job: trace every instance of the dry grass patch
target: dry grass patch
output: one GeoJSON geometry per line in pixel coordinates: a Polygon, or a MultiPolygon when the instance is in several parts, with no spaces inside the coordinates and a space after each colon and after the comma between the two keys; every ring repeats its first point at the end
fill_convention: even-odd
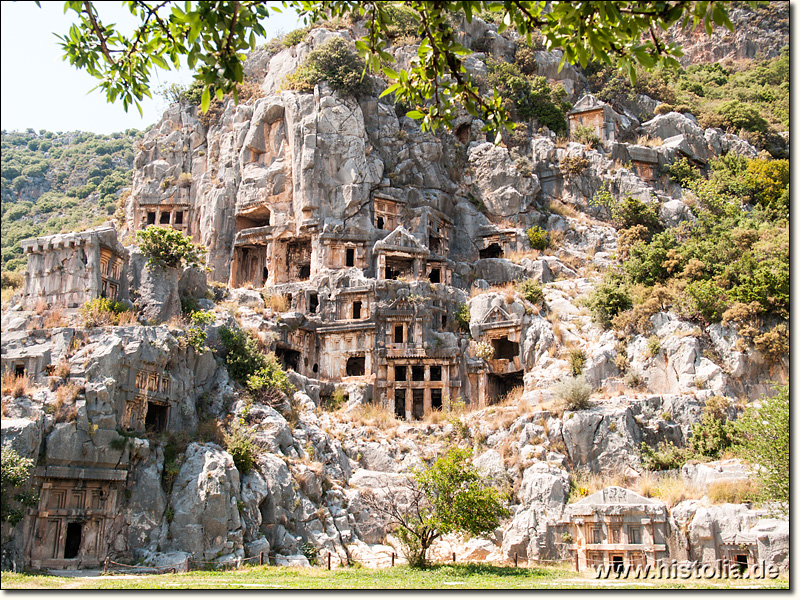
{"type": "Polygon", "coordinates": [[[349,415],[350,421],[355,425],[378,427],[382,429],[386,429],[399,424],[393,412],[384,406],[370,403],[359,405],[349,415]]]}
{"type": "Polygon", "coordinates": [[[702,498],[705,493],[703,489],[695,486],[686,480],[678,473],[645,472],[633,482],[631,489],[646,497],[659,499],[666,503],[670,508],[685,500],[702,498]]]}
{"type": "Polygon", "coordinates": [[[2,380],[2,396],[10,395],[14,398],[18,398],[24,396],[28,396],[33,390],[32,383],[27,375],[28,374],[19,375],[15,375],[11,373],[4,373],[2,380]]]}
{"type": "Polygon", "coordinates": [[[70,324],[63,308],[59,306],[52,309],[45,317],[43,323],[43,329],[50,329],[64,327],[66,327],[70,324]]]}
{"type": "Polygon", "coordinates": [[[541,254],[541,251],[533,249],[528,250],[520,251],[512,251],[505,253],[504,257],[510,261],[516,263],[520,263],[524,259],[537,260],[541,254]]]}
{"type": "Polygon", "coordinates": [[[720,481],[713,483],[708,487],[707,494],[710,500],[715,504],[723,504],[728,503],[735,504],[739,504],[752,501],[758,498],[760,491],[757,485],[753,481],[749,480],[731,481],[720,481]]]}

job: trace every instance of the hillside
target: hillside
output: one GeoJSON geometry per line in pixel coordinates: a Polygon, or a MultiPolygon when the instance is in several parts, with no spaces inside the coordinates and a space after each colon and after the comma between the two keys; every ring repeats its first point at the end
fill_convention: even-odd
{"type": "MultiPolygon", "coordinates": [[[[736,443],[757,406],[788,401],[789,233],[788,55],[777,47],[768,57],[730,56],[732,62],[640,77],[633,87],[603,69],[556,68],[560,58],[478,19],[462,31],[471,73],[502,93],[519,126],[498,145],[487,141],[482,122],[464,112],[451,131],[423,132],[404,107],[381,95],[387,84],[377,76],[362,81],[349,23],[293,32],[250,56],[242,103],[223,98],[202,115],[191,90],[174,90],[177,102],[136,143],[130,182],[122,182],[127,159],[84,158],[80,179],[57,184],[59,168],[41,166],[39,179],[26,178],[42,140],[15,143],[19,175],[4,184],[4,218],[12,210],[27,210],[18,222],[29,225],[48,185],[91,202],[107,179],[130,187],[117,213],[115,193],[94,210],[115,213],[116,226],[26,240],[28,276],[2,313],[3,445],[36,465],[34,484],[42,493],[4,527],[4,559],[38,568],[89,567],[111,560],[163,568],[237,564],[266,555],[277,564],[307,565],[328,554],[333,565],[383,566],[405,547],[389,519],[376,508],[398,497],[407,478],[456,446],[467,449],[482,478],[503,494],[509,514],[489,535],[467,539],[444,535],[432,548],[430,558],[579,565],[653,564],[660,560],[788,564],[788,519],[775,517],[779,501],[738,454],[736,443]],[[203,253],[206,269],[190,266],[203,253]]],[[[414,52],[416,40],[400,31],[392,50],[400,63],[414,52]]],[[[121,139],[82,141],[115,148],[121,139]]],[[[782,28],[769,38],[789,41],[782,28]]]]}
{"type": "Polygon", "coordinates": [[[62,133],[29,130],[25,132],[1,132],[0,139],[2,154],[2,259],[2,271],[18,271],[26,266],[18,241],[29,237],[76,230],[104,222],[114,213],[123,190],[130,185],[135,142],[144,134],[135,130],[109,135],[78,132],[62,133]]]}

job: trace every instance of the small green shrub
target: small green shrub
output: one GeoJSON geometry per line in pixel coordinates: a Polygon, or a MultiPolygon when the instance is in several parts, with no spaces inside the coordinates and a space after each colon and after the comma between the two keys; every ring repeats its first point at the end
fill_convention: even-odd
{"type": "Polygon", "coordinates": [[[164,268],[179,268],[183,266],[200,267],[204,265],[205,248],[192,242],[190,238],[181,232],[170,227],[161,227],[153,225],[136,232],[136,237],[141,253],[148,257],[148,266],[156,266],[164,268]]]}
{"type": "Polygon", "coordinates": [[[579,125],[572,130],[572,134],[571,136],[574,141],[584,144],[592,148],[596,148],[600,145],[601,141],[600,137],[595,133],[593,128],[589,126],[579,125]]]}
{"type": "Polygon", "coordinates": [[[543,251],[550,246],[551,240],[549,232],[538,226],[534,225],[525,232],[529,240],[532,249],[536,250],[543,251]]]}
{"type": "Polygon", "coordinates": [[[660,228],[660,224],[658,216],[651,206],[647,205],[639,199],[629,196],[617,203],[613,206],[611,211],[615,226],[619,229],[627,229],[639,225],[646,227],[651,232],[655,232],[660,228]]]}
{"type": "Polygon", "coordinates": [[[567,156],[560,161],[560,170],[564,173],[572,175],[581,174],[590,164],[589,160],[579,156],[567,156]]]}
{"type": "Polygon", "coordinates": [[[204,327],[214,322],[214,314],[209,311],[196,311],[190,314],[192,325],[187,331],[187,340],[190,346],[198,352],[203,352],[207,350],[205,344],[207,337],[207,333],[204,327]]]}
{"type": "Polygon", "coordinates": [[[302,27],[304,28],[298,28],[286,34],[280,42],[286,47],[291,47],[303,42],[307,39],[309,33],[308,28],[302,27]]]}
{"type": "Polygon", "coordinates": [[[232,378],[240,384],[245,385],[250,377],[267,365],[266,356],[259,351],[253,334],[239,329],[232,329],[224,325],[219,331],[220,339],[223,349],[221,353],[232,378]]]}
{"type": "Polygon", "coordinates": [[[81,320],[84,326],[89,328],[94,327],[99,327],[119,324],[122,316],[126,319],[133,316],[127,304],[120,302],[116,302],[108,298],[96,298],[85,303],[79,310],[81,320]]]}
{"type": "Polygon", "coordinates": [[[272,352],[264,357],[264,365],[257,370],[247,378],[246,384],[248,389],[254,392],[265,390],[277,390],[287,395],[291,395],[296,391],[294,386],[289,380],[287,374],[283,369],[277,358],[272,352]]]}
{"type": "Polygon", "coordinates": [[[718,459],[722,453],[733,446],[738,440],[735,424],[727,419],[726,409],[728,402],[724,397],[716,396],[709,399],[704,408],[700,423],[694,425],[690,442],[690,450],[693,456],[700,458],[718,459]]]}
{"type": "Polygon", "coordinates": [[[246,474],[253,468],[259,449],[252,433],[243,427],[236,426],[224,435],[224,444],[226,449],[231,456],[238,471],[242,474],[246,474]]]}
{"type": "Polygon", "coordinates": [[[583,371],[587,358],[583,349],[579,348],[571,348],[568,352],[568,361],[571,373],[573,377],[579,376],[583,371]]]}
{"type": "Polygon", "coordinates": [[[0,518],[4,523],[8,522],[12,527],[20,522],[24,516],[24,507],[32,507],[36,505],[38,498],[34,491],[22,489],[28,484],[34,464],[34,460],[21,457],[11,446],[2,446],[0,453],[0,494],[2,498],[0,505],[0,518]]]}
{"type": "Polygon", "coordinates": [[[633,303],[624,281],[619,277],[612,274],[607,274],[602,283],[597,286],[588,296],[586,303],[592,314],[595,321],[606,329],[612,325],[612,319],[620,313],[631,308],[633,303]]]}
{"type": "Polygon", "coordinates": [[[517,284],[516,289],[525,299],[535,305],[543,304],[544,300],[544,293],[542,284],[535,280],[531,279],[527,279],[517,284]]]}
{"type": "Polygon", "coordinates": [[[469,305],[465,303],[459,306],[456,312],[456,322],[458,323],[460,330],[465,332],[469,332],[470,312],[469,305]]]}
{"type": "Polygon", "coordinates": [[[701,175],[697,167],[693,166],[686,157],[674,162],[669,166],[668,171],[669,178],[685,188],[688,184],[701,178],[701,175]]]}
{"type": "Polygon", "coordinates": [[[309,93],[313,91],[315,85],[326,80],[332,88],[342,94],[354,96],[362,95],[369,92],[369,82],[364,76],[364,63],[343,39],[335,36],[310,53],[304,62],[295,72],[286,78],[285,83],[287,88],[309,93]]]}
{"type": "Polygon", "coordinates": [[[660,339],[657,335],[653,335],[648,338],[647,343],[647,351],[649,356],[653,357],[657,356],[661,348],[660,343],[660,339]]]}
{"type": "Polygon", "coordinates": [[[564,403],[565,409],[575,411],[584,409],[590,406],[589,398],[593,392],[592,386],[588,383],[583,375],[566,378],[556,385],[554,389],[557,395],[564,403]]]}
{"type": "Polygon", "coordinates": [[[688,458],[687,450],[685,449],[676,447],[672,442],[660,442],[656,448],[651,448],[645,442],[641,442],[641,457],[644,468],[650,471],[655,471],[677,469],[681,468],[688,458]]]}
{"type": "Polygon", "coordinates": [[[329,396],[325,400],[324,405],[326,410],[331,411],[335,411],[339,409],[347,403],[349,399],[349,394],[344,389],[338,388],[329,396]]]}

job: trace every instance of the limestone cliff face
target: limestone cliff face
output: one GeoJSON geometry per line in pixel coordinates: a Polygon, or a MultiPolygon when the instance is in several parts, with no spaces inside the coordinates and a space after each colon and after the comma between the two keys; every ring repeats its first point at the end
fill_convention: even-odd
{"type": "MultiPolygon", "coordinates": [[[[2,423],[4,443],[39,461],[38,481],[50,484],[53,501],[93,480],[101,508],[84,531],[102,544],[81,549],[76,557],[48,556],[32,534],[49,517],[67,520],[44,500],[18,529],[17,556],[33,565],[90,565],[109,555],[159,566],[268,555],[306,565],[311,548],[332,554],[334,566],[358,558],[371,566],[386,565],[393,551],[389,526],[364,502],[367,491],[399,485],[406,473],[457,440],[481,445],[475,461],[497,484],[514,489],[512,518],[489,539],[464,545],[452,538],[440,542],[433,554],[480,559],[553,559],[565,556],[561,525],[574,471],[616,472],[635,480],[642,471],[641,443],[686,445],[705,404],[715,395],[756,398],[774,381],[788,378],[788,358],[771,365],[755,350],[744,352],[735,328],[684,322],[671,312],[657,312],[650,320],[661,345],[656,351],[642,334],[622,342],[593,323],[580,299],[595,287],[603,270],[616,264],[617,236],[607,207],[593,200],[604,185],[617,197],[629,195],[659,207],[659,217],[668,226],[695,219],[679,188],[662,173],[683,156],[700,167],[728,151],[756,157],[756,149],[733,134],[699,127],[690,114],[666,113],[644,123],[582,94],[586,82],[576,69],[555,70],[560,54],[537,52],[538,74],[562,82],[576,104],[571,119],[599,117],[603,143],[597,150],[538,130],[510,149],[487,142],[480,121],[462,114],[452,130],[429,134],[376,94],[345,98],[321,83],[310,93],[281,90],[281,83],[313,49],[332,36],[352,37],[350,33],[314,30],[307,41],[271,56],[262,51],[250,57],[247,68],[260,81],[263,95],[236,106],[230,100],[202,116],[196,107],[172,105],[138,148],[126,224],[130,232],[152,224],[182,229],[208,250],[213,293],[199,271],[146,272],[142,253],[106,242],[120,264],[143,325],[87,329],[55,326],[35,309],[38,296],[54,297],[83,288],[82,269],[69,267],[69,286],[58,269],[42,267],[33,275],[16,306],[3,315],[2,364],[58,388],[55,366],[64,363],[76,397],[43,388],[11,403],[2,423]],[[252,399],[230,379],[220,354],[220,327],[237,325],[252,332],[281,359],[298,391],[291,398],[252,399]],[[570,375],[569,351],[583,353],[585,379],[596,391],[589,409],[563,412],[553,386],[570,375]],[[241,473],[212,425],[239,423],[251,430],[259,450],[253,469],[241,473]],[[190,326],[175,321],[184,295],[215,315],[205,331],[210,350],[190,344],[190,326]],[[543,252],[532,251],[525,231],[534,224],[546,229],[558,242],[543,252]],[[525,297],[513,286],[524,279],[543,284],[541,298],[525,297]],[[640,135],[664,140],[656,148],[632,143],[640,135]],[[626,367],[646,389],[631,389],[622,373],[626,367]],[[334,396],[346,401],[339,413],[324,409],[334,396]],[[374,404],[384,409],[385,424],[368,415],[374,404]],[[471,413],[457,417],[461,402],[471,413]]],[[[477,21],[463,31],[465,45],[481,44],[501,56],[513,56],[515,43],[477,21]]],[[[33,269],[68,258],[59,239],[35,239],[28,245],[33,269]]],[[[688,537],[702,539],[701,524],[726,517],[701,511],[688,537]]],[[[472,73],[486,73],[485,56],[477,53],[467,63],[472,73]]],[[[783,541],[783,526],[762,523],[758,535],[769,541],[772,528],[783,541]]],[[[98,286],[119,283],[119,273],[104,269],[98,286]]],[[[398,61],[408,60],[413,48],[395,48],[398,61]]],[[[102,230],[81,237],[87,239],[106,239],[102,230]]],[[[761,513],[751,514],[748,532],[761,513]]]]}

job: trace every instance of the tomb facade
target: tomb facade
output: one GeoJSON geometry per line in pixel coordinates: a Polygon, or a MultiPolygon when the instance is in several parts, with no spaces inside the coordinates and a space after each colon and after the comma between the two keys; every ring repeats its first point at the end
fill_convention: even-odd
{"type": "Polygon", "coordinates": [[[118,241],[116,230],[112,227],[105,227],[82,232],[68,233],[23,240],[21,245],[28,262],[22,300],[23,308],[33,310],[40,301],[51,307],[75,308],[94,298],[105,297],[115,301],[128,300],[127,275],[128,253],[118,241]]]}

